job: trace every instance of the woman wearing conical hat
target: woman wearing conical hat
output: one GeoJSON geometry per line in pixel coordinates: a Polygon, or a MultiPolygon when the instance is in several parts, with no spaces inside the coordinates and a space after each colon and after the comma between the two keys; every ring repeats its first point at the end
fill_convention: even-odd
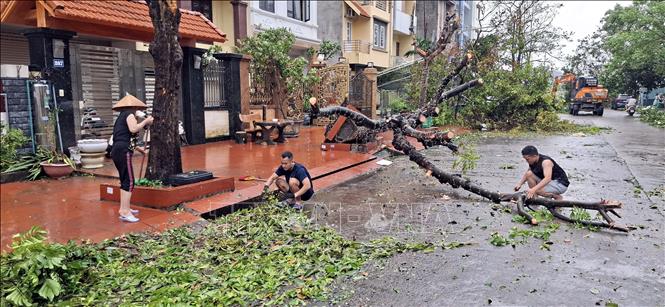
{"type": "Polygon", "coordinates": [[[136,111],[147,108],[147,105],[135,97],[128,94],[119,101],[112,109],[120,113],[115,122],[113,130],[113,147],[111,151],[111,157],[118,172],[121,184],[119,217],[121,221],[134,223],[140,220],[133,215],[138,214],[138,210],[132,210],[130,207],[131,194],[134,187],[134,177],[132,163],[132,156],[135,148],[136,140],[139,131],[146,126],[152,124],[154,118],[150,115],[139,124],[135,115],[136,111]]]}

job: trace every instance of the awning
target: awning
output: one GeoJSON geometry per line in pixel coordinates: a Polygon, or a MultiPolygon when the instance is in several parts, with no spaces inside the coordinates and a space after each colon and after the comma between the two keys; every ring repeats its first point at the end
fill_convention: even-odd
{"type": "MultiPolygon", "coordinates": [[[[2,1],[1,14],[2,23],[44,27],[73,31],[84,34],[135,40],[140,41],[152,41],[153,29],[148,6],[144,1],[120,0],[101,1],[97,0],[47,0],[25,1],[13,0],[11,1],[2,1]]],[[[226,35],[204,16],[200,13],[181,9],[181,18],[179,31],[182,38],[206,42],[226,42],[226,35]]]]}
{"type": "Polygon", "coordinates": [[[370,18],[371,17],[358,1],[354,0],[345,0],[344,2],[358,15],[368,18],[370,18]]]}

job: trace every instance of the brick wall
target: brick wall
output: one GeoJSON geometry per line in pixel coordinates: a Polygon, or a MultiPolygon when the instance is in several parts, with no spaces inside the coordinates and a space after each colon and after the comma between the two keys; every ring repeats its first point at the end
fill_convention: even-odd
{"type": "MultiPolygon", "coordinates": [[[[26,89],[26,79],[22,78],[1,78],[3,91],[6,95],[9,126],[23,131],[24,135],[31,139],[31,125],[30,108],[28,104],[28,93],[26,89]]],[[[32,149],[32,144],[30,141],[24,148],[19,151],[22,153],[29,153],[32,149]]]]}

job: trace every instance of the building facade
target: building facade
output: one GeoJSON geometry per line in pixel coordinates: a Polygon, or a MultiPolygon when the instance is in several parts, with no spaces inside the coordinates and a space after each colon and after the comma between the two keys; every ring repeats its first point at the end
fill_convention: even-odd
{"type": "Polygon", "coordinates": [[[321,41],[318,34],[318,6],[321,2],[306,0],[288,0],[284,1],[266,0],[249,1],[249,33],[251,35],[264,29],[285,28],[295,35],[296,40],[291,51],[291,56],[298,56],[306,54],[307,48],[318,48],[321,41]]]}
{"type": "Polygon", "coordinates": [[[319,32],[321,39],[339,42],[342,49],[341,55],[351,66],[354,70],[369,66],[373,66],[379,69],[385,69],[409,60],[403,54],[412,49],[413,37],[411,33],[416,27],[413,14],[415,11],[416,1],[410,0],[405,1],[367,0],[358,1],[354,0],[346,0],[344,1],[325,1],[319,3],[319,32]]]}
{"type": "MultiPolygon", "coordinates": [[[[39,124],[35,111],[47,103],[35,104],[36,83],[49,85],[49,89],[41,96],[48,97],[49,105],[57,102],[57,108],[62,110],[58,123],[62,136],[60,148],[65,149],[76,144],[76,140],[88,138],[108,138],[117,114],[111,110],[112,105],[127,93],[134,95],[151,106],[155,90],[155,75],[153,59],[147,50],[153,36],[152,24],[146,3],[135,1],[90,1],[74,2],[43,0],[37,1],[2,1],[0,8],[2,25],[0,40],[3,47],[0,56],[3,101],[7,106],[3,111],[10,126],[22,129],[27,136],[36,134],[31,129],[39,124]],[[28,79],[28,69],[36,75],[28,79]]],[[[209,18],[215,19],[231,29],[232,37],[246,35],[234,23],[242,23],[243,10],[248,5],[240,1],[192,1],[177,1],[181,8],[180,41],[183,51],[182,81],[178,119],[182,120],[189,143],[194,144],[231,136],[239,127],[237,113],[248,112],[249,93],[240,76],[247,73],[248,64],[241,54],[216,54],[216,65],[202,63],[202,56],[206,50],[200,47],[214,44],[224,44],[229,40],[227,35],[212,23],[209,18]],[[213,17],[215,8],[226,6],[228,11],[213,17]]]]}
{"type": "Polygon", "coordinates": [[[416,33],[417,37],[424,38],[434,43],[438,39],[441,30],[445,24],[446,16],[452,14],[456,14],[460,20],[460,29],[456,41],[461,48],[469,41],[475,38],[475,28],[477,27],[478,19],[477,13],[478,13],[477,3],[469,0],[437,0],[433,1],[420,1],[416,7],[416,18],[417,28],[416,33]]]}

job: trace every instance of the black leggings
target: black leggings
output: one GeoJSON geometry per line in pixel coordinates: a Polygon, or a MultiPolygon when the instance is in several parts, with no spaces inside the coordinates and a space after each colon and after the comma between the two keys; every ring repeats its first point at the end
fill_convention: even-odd
{"type": "Polygon", "coordinates": [[[132,162],[132,158],[133,152],[126,149],[120,149],[115,146],[111,153],[111,157],[118,172],[121,184],[121,189],[132,193],[134,186],[134,178],[132,162]]]}

